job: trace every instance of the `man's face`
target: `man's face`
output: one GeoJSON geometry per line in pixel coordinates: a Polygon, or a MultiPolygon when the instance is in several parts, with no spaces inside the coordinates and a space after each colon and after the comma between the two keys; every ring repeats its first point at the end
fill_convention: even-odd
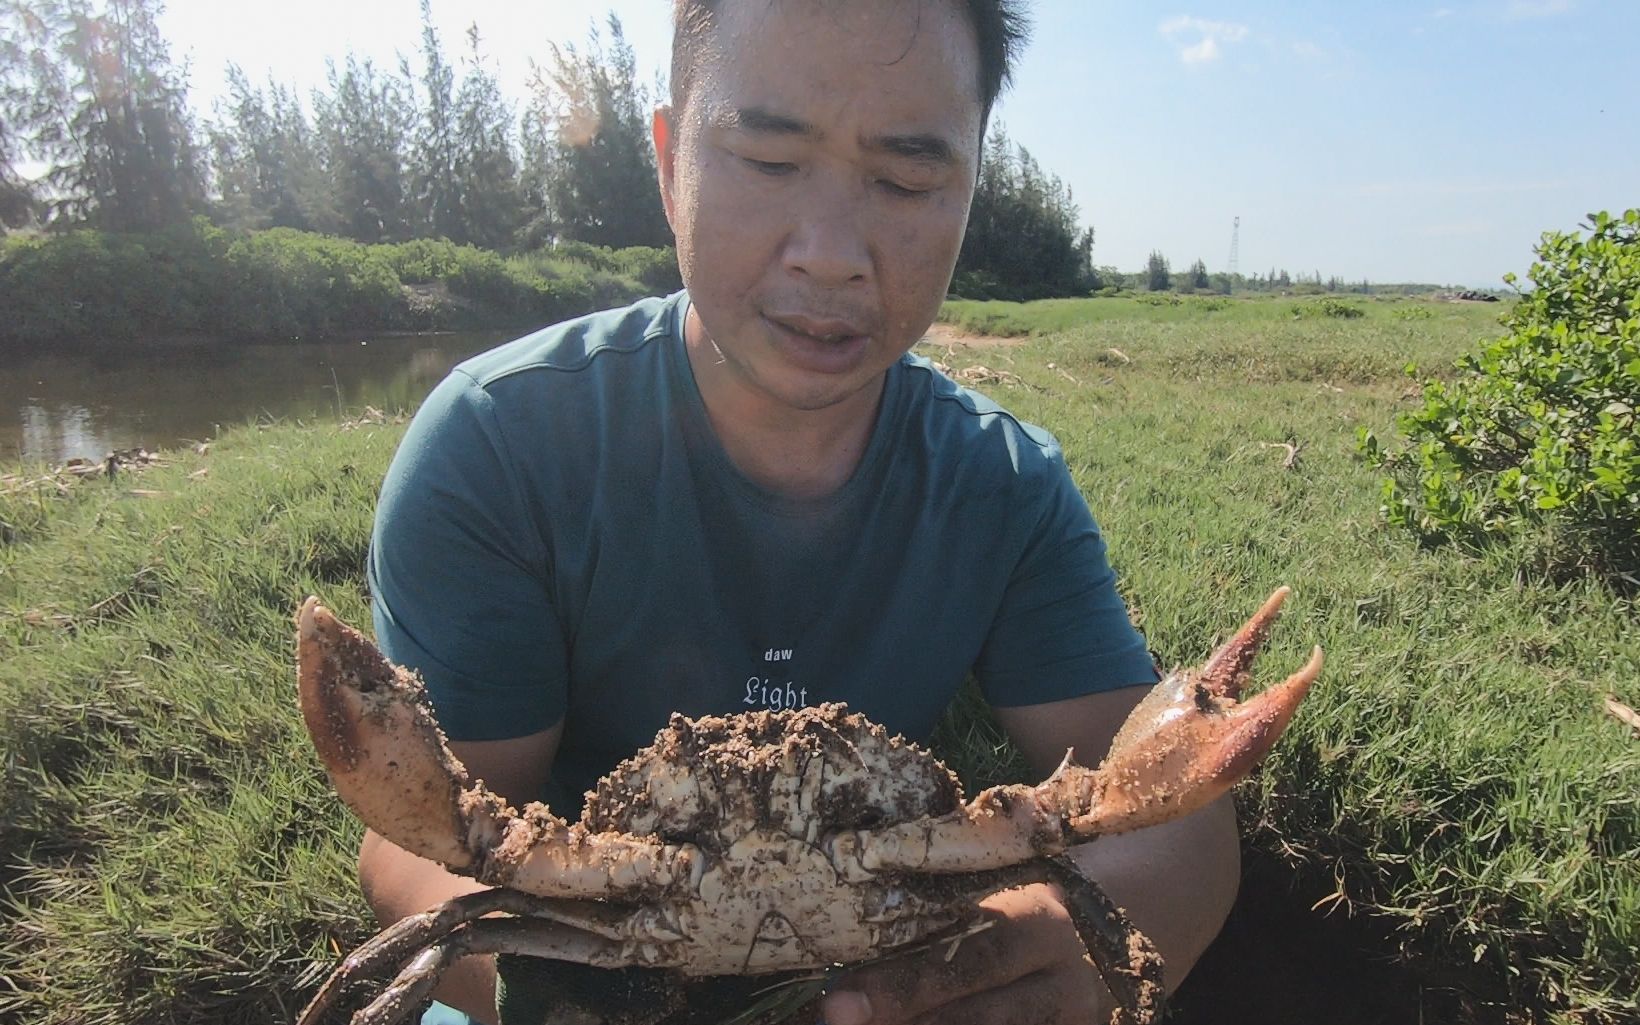
{"type": "Polygon", "coordinates": [[[663,199],[677,238],[678,259],[697,314],[735,383],[786,409],[819,410],[865,395],[884,371],[918,340],[937,314],[960,248],[973,189],[981,133],[977,43],[954,0],[881,0],[725,0],[682,110],[658,115],[656,130],[663,199]]]}

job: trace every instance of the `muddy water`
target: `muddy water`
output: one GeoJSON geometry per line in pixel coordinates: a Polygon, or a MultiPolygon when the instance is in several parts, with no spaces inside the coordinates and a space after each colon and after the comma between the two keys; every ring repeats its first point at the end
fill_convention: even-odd
{"type": "Polygon", "coordinates": [[[22,462],[58,464],[72,458],[101,459],[108,451],[144,447],[152,450],[210,439],[222,428],[259,420],[290,420],[355,413],[367,405],[390,411],[412,408],[459,360],[507,339],[505,333],[383,337],[321,343],[286,343],[265,345],[215,344],[207,341],[162,345],[80,345],[42,355],[0,351],[0,466],[22,462]]]}

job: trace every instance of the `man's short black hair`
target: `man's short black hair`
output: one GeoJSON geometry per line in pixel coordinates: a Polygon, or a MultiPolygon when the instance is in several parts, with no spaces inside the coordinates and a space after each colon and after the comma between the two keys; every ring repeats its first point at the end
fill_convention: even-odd
{"type": "MultiPolygon", "coordinates": [[[[1009,81],[1014,61],[1026,37],[1027,25],[1020,0],[914,0],[919,3],[944,2],[957,4],[967,16],[977,38],[980,69],[979,89],[983,117],[987,120],[995,100],[1009,81]]],[[[674,32],[671,71],[671,94],[673,107],[682,110],[692,83],[693,73],[701,58],[701,49],[716,12],[724,0],[674,0],[674,32]]]]}

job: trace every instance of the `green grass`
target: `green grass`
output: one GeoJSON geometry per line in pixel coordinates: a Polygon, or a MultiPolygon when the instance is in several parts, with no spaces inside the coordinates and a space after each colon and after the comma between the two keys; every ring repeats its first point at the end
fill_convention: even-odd
{"type": "MultiPolygon", "coordinates": [[[[1291,670],[1317,642],[1328,650],[1328,670],[1263,775],[1241,795],[1249,842],[1335,892],[1333,910],[1385,916],[1408,955],[1442,970],[1479,972],[1507,993],[1517,1021],[1632,1022],[1640,1006],[1640,744],[1600,709],[1606,693],[1640,707],[1640,632],[1632,603],[1594,585],[1552,586],[1523,574],[1506,550],[1478,558],[1419,547],[1378,520],[1376,476],[1353,455],[1356,425],[1386,431],[1410,384],[1404,364],[1438,368],[1495,328],[1491,309],[1432,306],[1430,317],[1396,318],[1386,302],[1353,319],[1293,315],[1290,302],[1267,301],[1198,314],[1092,299],[1082,317],[1019,346],[931,351],[957,370],[976,363],[1018,374],[1021,385],[986,387],[1018,414],[1052,428],[1104,528],[1135,615],[1164,664],[1194,663],[1279,583],[1296,588],[1261,671],[1267,679],[1291,670]]],[[[293,709],[289,616],[300,596],[318,590],[346,619],[367,622],[360,575],[374,494],[401,427],[285,426],[237,431],[144,477],[0,497],[0,825],[0,1023],[288,1022],[323,972],[370,931],[351,864],[359,829],[330,793],[293,709]]],[[[971,780],[1005,778],[1018,767],[970,708],[943,725],[940,738],[971,780]]],[[[1044,304],[998,311],[1023,323],[1069,316],[1044,304]]]]}
{"type": "Polygon", "coordinates": [[[132,497],[132,481],[86,483],[66,498],[16,495],[0,501],[0,516],[22,538],[0,549],[0,806],[0,841],[9,907],[0,912],[0,1020],[23,1022],[290,1022],[301,1004],[298,981],[363,936],[366,914],[347,853],[358,828],[338,812],[293,709],[289,615],[302,594],[318,590],[356,620],[365,614],[359,578],[375,490],[400,431],[392,427],[347,432],[285,428],[240,430],[212,445],[208,456],[178,454],[175,466],[147,472],[134,486],[158,496],[132,497]]]}
{"type": "Polygon", "coordinates": [[[1348,296],[1184,295],[1162,292],[1095,298],[1055,299],[1026,303],[953,299],[943,303],[939,320],[972,334],[1000,336],[1040,336],[1081,331],[1098,324],[1120,324],[1128,331],[1143,331],[1152,325],[1171,324],[1197,332],[1206,331],[1222,342],[1233,337],[1227,328],[1242,327],[1235,340],[1250,341],[1255,325],[1264,326],[1287,320],[1361,320],[1376,326],[1393,325],[1423,327],[1422,336],[1439,339],[1445,335],[1444,328],[1458,328],[1467,340],[1477,324],[1494,325],[1501,310],[1495,305],[1437,303],[1420,299],[1385,296],[1348,296]]]}
{"type": "MultiPolygon", "coordinates": [[[[1640,744],[1601,708],[1604,695],[1640,703],[1640,635],[1633,601],[1593,584],[1557,587],[1529,577],[1508,549],[1479,558],[1422,549],[1379,519],[1377,477],[1355,457],[1355,426],[1388,427],[1411,382],[1398,369],[1409,362],[1440,369],[1476,339],[1498,333],[1490,309],[1434,306],[1430,317],[1296,318],[1270,302],[1250,305],[1242,323],[1107,316],[1015,348],[933,351],[956,370],[970,362],[1013,371],[1025,384],[995,391],[1014,412],[1055,429],[1082,489],[1106,531],[1133,610],[1165,665],[1194,662],[1278,583],[1296,588],[1263,670],[1270,675],[1296,667],[1311,643],[1327,648],[1328,670],[1258,784],[1244,791],[1244,816],[1254,843],[1316,879],[1337,880],[1336,909],[1376,913],[1395,923],[1404,951],[1448,970],[1472,962],[1508,993],[1521,1019],[1557,1013],[1567,1021],[1633,1021],[1640,1004],[1640,744]],[[1299,446],[1298,463],[1287,469],[1284,443],[1299,446]]],[[[1028,307],[1015,314],[1023,324],[1057,315],[1028,307]]]]}

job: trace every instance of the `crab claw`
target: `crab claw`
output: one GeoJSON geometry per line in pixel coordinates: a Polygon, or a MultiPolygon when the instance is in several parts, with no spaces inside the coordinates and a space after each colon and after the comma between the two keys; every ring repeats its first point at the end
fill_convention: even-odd
{"type": "Polygon", "coordinates": [[[368,639],[340,622],[312,596],[305,601],[297,617],[298,681],[300,705],[311,739],[340,797],[372,828],[395,843],[457,871],[472,868],[477,860],[464,842],[467,825],[460,800],[471,785],[464,768],[449,754],[435,720],[425,704],[422,686],[412,673],[391,664],[368,639]]]}
{"type": "Polygon", "coordinates": [[[505,886],[541,896],[602,897],[640,887],[670,888],[693,880],[700,871],[694,848],[618,834],[592,838],[581,825],[571,825],[535,803],[518,811],[471,776],[448,748],[415,674],[393,664],[365,637],[338,620],[311,596],[297,615],[298,688],[302,713],[314,745],[339,795],[368,827],[403,849],[491,885],[505,886]]]}
{"type": "Polygon", "coordinates": [[[1091,773],[1068,761],[1039,789],[1068,812],[1070,830],[1079,837],[1122,832],[1176,818],[1210,804],[1242,779],[1272,749],[1323,666],[1322,650],[1317,646],[1306,665],[1283,682],[1244,702],[1238,699],[1250,678],[1251,665],[1262,647],[1290,589],[1283,587],[1274,592],[1254,615],[1199,668],[1171,673],[1141,700],[1117,734],[1107,758],[1091,773]]]}
{"type": "Polygon", "coordinates": [[[1005,785],[984,791],[965,807],[940,818],[839,834],[828,841],[828,853],[847,879],[864,879],[888,871],[952,872],[999,868],[1063,849],[1068,844],[1158,824],[1203,808],[1229,790],[1272,748],[1322,667],[1320,648],[1299,672],[1247,701],[1238,701],[1252,665],[1289,591],[1279,588],[1247,623],[1199,668],[1171,674],[1141,700],[1118,732],[1108,757],[1096,768],[1083,767],[1069,753],[1054,774],[1039,786],[1005,785]]]}

